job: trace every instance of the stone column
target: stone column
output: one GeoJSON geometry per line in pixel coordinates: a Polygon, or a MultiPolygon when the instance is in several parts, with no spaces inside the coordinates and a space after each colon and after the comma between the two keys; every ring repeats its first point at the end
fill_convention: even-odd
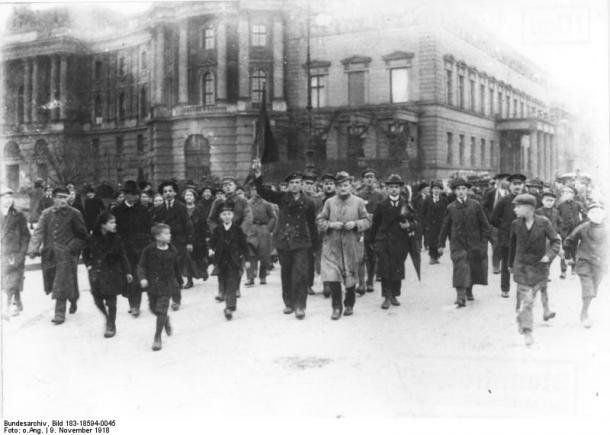
{"type": "Polygon", "coordinates": [[[32,101],[31,84],[32,65],[30,59],[26,58],[24,61],[24,118],[24,123],[29,123],[31,120],[32,107],[31,105],[32,101]]]}
{"type": "Polygon", "coordinates": [[[239,100],[250,100],[250,86],[249,67],[250,31],[248,19],[247,15],[240,15],[239,18],[238,30],[239,48],[239,100]]]}
{"type": "MultiPolygon", "coordinates": [[[[57,60],[56,56],[52,55],[50,57],[51,71],[50,78],[50,98],[52,102],[55,102],[58,93],[57,86],[58,71],[57,70],[57,60]]],[[[57,121],[57,110],[54,106],[50,110],[50,117],[51,121],[57,121]]]]}
{"type": "Polygon", "coordinates": [[[60,81],[59,85],[60,103],[60,119],[62,120],[66,119],[68,100],[67,96],[68,92],[67,85],[67,55],[61,55],[60,60],[60,81]]]}
{"type": "Polygon", "coordinates": [[[551,172],[551,176],[555,174],[559,171],[558,162],[558,153],[557,144],[555,140],[555,136],[554,134],[550,134],[549,136],[551,151],[552,158],[552,162],[551,166],[552,168],[551,172]]]}
{"type": "Polygon", "coordinates": [[[32,103],[31,121],[34,123],[38,122],[39,118],[38,113],[38,104],[39,82],[38,83],[39,65],[38,60],[35,56],[33,59],[32,74],[32,86],[31,105],[32,103]]]}
{"type": "Polygon", "coordinates": [[[178,67],[179,81],[179,89],[178,104],[188,104],[188,43],[187,22],[183,21],[180,25],[179,38],[179,48],[178,59],[179,63],[178,67]]]}
{"type": "Polygon", "coordinates": [[[283,24],[280,18],[276,18],[274,22],[273,31],[273,100],[283,100],[284,98],[283,90],[284,80],[284,52],[283,29],[283,24]]]}
{"type": "Polygon", "coordinates": [[[156,38],[155,56],[156,60],[156,64],[155,66],[156,70],[153,96],[154,100],[154,104],[158,105],[163,103],[163,85],[165,69],[165,58],[164,54],[165,46],[165,33],[163,27],[159,26],[157,29],[156,38]]]}
{"type": "Polygon", "coordinates": [[[217,24],[217,63],[216,86],[217,87],[216,94],[217,101],[224,103],[227,99],[227,44],[226,21],[224,17],[221,17],[217,24]]]}

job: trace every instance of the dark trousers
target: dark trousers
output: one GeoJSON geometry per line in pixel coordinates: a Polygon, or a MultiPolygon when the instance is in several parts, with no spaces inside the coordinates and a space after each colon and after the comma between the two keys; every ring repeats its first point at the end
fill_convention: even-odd
{"type": "Polygon", "coordinates": [[[315,278],[315,271],[316,253],[312,250],[310,250],[310,261],[308,267],[308,287],[313,287],[315,278]]]}
{"type": "Polygon", "coordinates": [[[345,294],[345,299],[342,303],[342,287],[340,282],[327,282],[326,284],[328,285],[331,291],[332,303],[332,308],[342,311],[344,306],[353,308],[355,304],[356,297],[355,286],[346,289],[345,294]]]}
{"type": "MultiPolygon", "coordinates": [[[[574,251],[571,247],[568,247],[564,246],[563,248],[564,252],[564,256],[561,257],[560,264],[561,272],[563,273],[567,272],[567,263],[565,259],[566,255],[570,258],[575,258],[574,251]]],[[[571,270],[574,270],[574,266],[572,266],[571,270]]]]}
{"type": "Polygon", "coordinates": [[[240,285],[241,270],[228,267],[219,267],[218,274],[218,279],[223,289],[225,298],[225,305],[227,309],[236,310],[236,295],[240,285]]]}
{"type": "Polygon", "coordinates": [[[114,326],[115,324],[117,308],[117,295],[105,296],[93,294],[94,302],[96,306],[106,317],[109,324],[114,326]]]}
{"type": "Polygon", "coordinates": [[[258,270],[258,275],[259,279],[264,279],[268,274],[268,270],[270,265],[267,261],[260,258],[260,262],[258,256],[254,255],[249,258],[250,263],[250,267],[246,271],[248,280],[254,280],[257,275],[257,268],[258,270]]]}
{"type": "Polygon", "coordinates": [[[181,304],[181,289],[178,289],[172,293],[171,298],[172,302],[177,304],[181,304]]]}
{"type": "Polygon", "coordinates": [[[300,308],[305,309],[306,307],[308,284],[308,278],[309,264],[312,260],[311,255],[311,250],[307,248],[292,250],[277,250],[281,268],[281,273],[282,295],[285,306],[295,309],[300,308]]]}
{"type": "Polygon", "coordinates": [[[387,280],[382,278],[382,297],[397,297],[401,295],[401,281],[393,281],[387,280]]]}
{"type": "Polygon", "coordinates": [[[462,288],[464,287],[458,287],[457,289],[456,287],[457,297],[457,301],[465,303],[467,296],[472,297],[473,295],[472,291],[472,287],[462,288]]]}
{"type": "Polygon", "coordinates": [[[65,320],[66,314],[67,303],[67,299],[56,299],[55,304],[55,319],[58,320],[65,320]]]}
{"type": "Polygon", "coordinates": [[[500,271],[502,258],[501,249],[498,242],[498,229],[492,226],[491,232],[491,236],[490,243],[492,247],[492,266],[494,271],[500,271]]]}
{"type": "Polygon", "coordinates": [[[509,292],[510,288],[510,280],[509,263],[508,265],[509,259],[509,247],[502,246],[501,249],[501,291],[505,292],[509,292]]]}
{"type": "Polygon", "coordinates": [[[438,249],[435,245],[434,247],[430,246],[429,247],[429,257],[434,260],[438,260],[440,258],[440,254],[438,253],[438,249]]]}
{"type": "Polygon", "coordinates": [[[368,242],[365,237],[364,246],[365,250],[366,272],[366,283],[367,287],[372,287],[374,284],[377,262],[377,254],[374,247],[374,242],[368,242]]]}

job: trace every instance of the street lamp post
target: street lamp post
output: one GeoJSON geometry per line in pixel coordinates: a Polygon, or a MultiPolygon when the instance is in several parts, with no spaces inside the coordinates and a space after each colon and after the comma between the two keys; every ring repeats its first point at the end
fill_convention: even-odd
{"type": "Polygon", "coordinates": [[[311,8],[309,2],[307,4],[306,33],[307,42],[306,53],[306,67],[307,89],[307,103],[306,108],[308,119],[308,129],[306,157],[306,166],[307,172],[311,173],[315,168],[314,158],[315,152],[313,145],[313,126],[312,103],[311,74],[311,8]]]}

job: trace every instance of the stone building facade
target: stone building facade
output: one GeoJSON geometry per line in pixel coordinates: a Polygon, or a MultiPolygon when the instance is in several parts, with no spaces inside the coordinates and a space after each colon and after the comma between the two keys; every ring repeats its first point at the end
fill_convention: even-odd
{"type": "Polygon", "coordinates": [[[80,18],[78,7],[52,9],[38,14],[26,9],[16,10],[2,44],[2,71],[4,90],[2,141],[4,181],[19,189],[37,177],[60,181],[95,182],[121,182],[128,178],[157,182],[167,178],[200,180],[211,174],[246,176],[251,158],[255,124],[264,98],[282,160],[269,168],[273,177],[302,166],[308,150],[319,172],[347,169],[356,172],[365,165],[379,168],[381,173],[398,172],[410,181],[447,177],[461,169],[482,172],[519,171],[549,179],[559,171],[570,170],[568,114],[552,107],[542,72],[506,47],[455,28],[423,10],[401,14],[390,11],[358,18],[334,16],[329,26],[308,19],[321,12],[314,7],[306,10],[301,2],[275,0],[225,1],[156,4],[144,15],[121,20],[104,11],[85,11],[89,19],[80,18]],[[307,106],[307,41],[310,45],[311,118],[307,106]]]}

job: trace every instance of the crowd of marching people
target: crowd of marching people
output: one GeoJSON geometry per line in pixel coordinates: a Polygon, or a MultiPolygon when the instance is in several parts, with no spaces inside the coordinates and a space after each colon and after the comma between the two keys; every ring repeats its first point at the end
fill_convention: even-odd
{"type": "Polygon", "coordinates": [[[44,291],[55,299],[54,325],[65,323],[66,311],[77,312],[79,297],[77,267],[81,259],[87,269],[93,301],[106,320],[104,337],[116,335],[117,297],[124,296],[129,301],[129,313],[136,319],[142,308],[142,293],[147,293],[148,306],[156,319],[152,350],[162,349],[162,334],[172,335],[169,312],[181,309],[183,289],[192,288],[195,280],[213,280],[226,320],[234,319],[244,275],[244,286],[266,285],[266,276],[279,264],[284,314],[305,319],[308,295],[316,294],[315,275],[321,275],[321,293],[331,301],[331,320],[353,315],[357,297],[374,291],[376,282],[380,282],[383,310],[399,306],[406,261],[409,256],[419,279],[422,251],[427,252],[431,266],[439,263],[448,242],[453,271],[452,285],[456,290],[455,307],[462,308],[475,298],[474,285],[488,285],[488,246],[493,274],[500,274],[500,297],[509,298],[512,279],[516,284],[517,325],[528,346],[533,343],[533,303],[540,292],[544,322],[553,319],[548,289],[550,264],[559,256],[562,280],[569,271],[580,276],[582,303],[581,321],[586,328],[592,325],[588,310],[605,271],[608,247],[604,205],[570,184],[546,185],[539,180],[528,180],[521,174],[497,174],[483,186],[457,176],[450,180],[408,185],[395,173],[384,179],[373,169],[364,169],[357,180],[345,171],[317,176],[292,172],[278,186],[264,182],[262,164],[256,159],[243,186],[234,177],[223,177],[220,186],[187,183],[181,189],[175,181],[163,181],[155,191],[150,183],[128,180],[114,193],[105,186],[45,186],[36,181],[37,196],[30,204],[29,217],[15,207],[14,194],[9,188],[1,191],[2,261],[2,285],[7,297],[3,316],[18,315],[23,308],[22,295],[26,255],[41,257],[44,291]]]}

